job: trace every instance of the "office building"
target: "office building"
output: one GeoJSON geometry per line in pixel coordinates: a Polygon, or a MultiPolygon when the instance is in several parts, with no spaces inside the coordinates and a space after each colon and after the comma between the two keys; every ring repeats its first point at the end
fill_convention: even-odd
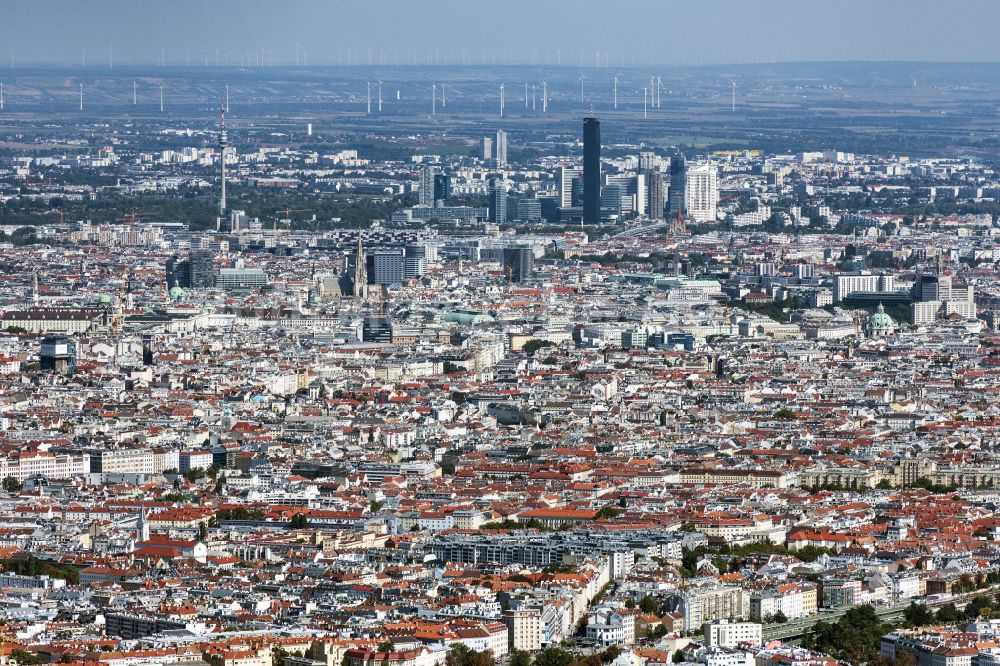
{"type": "Polygon", "coordinates": [[[850,273],[836,275],[833,281],[833,303],[840,303],[848,296],[857,292],[872,293],[883,293],[895,291],[895,277],[891,275],[876,275],[869,273],[850,273]]]}
{"type": "Polygon", "coordinates": [[[210,288],[214,286],[215,278],[214,254],[209,251],[195,251],[190,254],[188,259],[189,265],[189,287],[197,289],[202,288],[210,288]]]}
{"type": "Polygon", "coordinates": [[[221,289],[237,291],[259,289],[268,285],[268,280],[266,274],[260,269],[222,268],[216,278],[216,286],[221,289]]]}
{"type": "Polygon", "coordinates": [[[675,215],[679,212],[684,212],[686,180],[686,161],[683,155],[679,153],[671,159],[670,170],[670,178],[667,203],[669,207],[670,212],[675,215]]]}
{"type": "MultiPolygon", "coordinates": [[[[612,186],[618,186],[620,194],[620,202],[618,206],[621,213],[634,213],[645,216],[647,203],[647,179],[645,173],[609,176],[605,184],[605,189],[612,186]]],[[[602,191],[602,208],[607,208],[605,201],[604,193],[602,191]]],[[[608,199],[610,202],[614,197],[608,199]]]]}
{"type": "Polygon", "coordinates": [[[624,193],[623,186],[616,184],[607,184],[602,190],[600,204],[601,209],[607,213],[616,216],[620,216],[623,211],[623,197],[628,196],[624,193]]]}
{"type": "Polygon", "coordinates": [[[382,314],[369,314],[364,317],[362,324],[362,341],[365,342],[387,344],[391,342],[392,334],[392,327],[390,318],[382,314]]]}
{"type": "Polygon", "coordinates": [[[433,196],[434,202],[443,201],[448,201],[451,197],[451,180],[449,175],[439,173],[434,175],[433,184],[433,196]]]}
{"type": "Polygon", "coordinates": [[[488,162],[493,159],[493,139],[490,137],[483,137],[481,141],[481,158],[484,162],[488,162]]]}
{"type": "Polygon", "coordinates": [[[403,277],[406,279],[414,279],[419,278],[427,273],[427,246],[412,244],[404,247],[404,256],[403,277]]]}
{"type": "Polygon", "coordinates": [[[507,161],[507,133],[502,130],[497,130],[496,135],[494,148],[495,156],[495,162],[498,167],[502,167],[506,165],[507,161]]]}
{"type": "Polygon", "coordinates": [[[404,277],[404,271],[405,257],[403,249],[391,249],[387,250],[378,250],[368,253],[366,257],[366,271],[369,284],[388,286],[402,284],[404,277]]]}
{"type": "Polygon", "coordinates": [[[584,224],[596,225],[600,223],[601,151],[600,124],[598,118],[589,117],[583,120],[583,218],[584,224]]]}
{"type": "Polygon", "coordinates": [[[716,167],[710,163],[702,163],[688,167],[685,176],[685,186],[684,205],[687,215],[696,222],[711,222],[716,220],[717,207],[719,198],[718,175],[716,167]]]}
{"type": "Polygon", "coordinates": [[[168,287],[179,287],[183,289],[197,288],[201,289],[214,287],[215,281],[214,253],[202,250],[191,252],[186,259],[181,259],[175,255],[168,259],[165,268],[168,287]]]}
{"type": "Polygon", "coordinates": [[[706,622],[702,626],[705,643],[707,647],[719,647],[734,648],[744,644],[755,646],[760,645],[762,641],[762,625],[754,622],[731,622],[726,619],[718,619],[712,622],[706,622]]]}
{"type": "Polygon", "coordinates": [[[641,173],[658,170],[659,166],[659,161],[655,153],[651,151],[643,151],[639,153],[638,164],[638,169],[641,173]]]}
{"type": "Polygon", "coordinates": [[[433,206],[435,198],[434,195],[434,180],[435,174],[432,167],[422,167],[420,174],[420,178],[418,194],[418,201],[421,206],[433,206]]]}
{"type": "Polygon", "coordinates": [[[581,204],[582,200],[578,201],[574,199],[574,187],[582,194],[582,187],[581,189],[583,169],[579,167],[570,167],[562,166],[559,171],[559,207],[566,208],[581,204]]]}
{"type": "Polygon", "coordinates": [[[505,271],[508,275],[511,282],[519,283],[531,277],[533,273],[533,260],[534,258],[532,249],[527,247],[515,247],[503,249],[503,262],[505,271]]]}
{"type": "Polygon", "coordinates": [[[39,366],[41,371],[56,372],[65,375],[74,375],[77,355],[75,342],[66,336],[47,336],[42,339],[39,350],[39,366]]]}
{"type": "Polygon", "coordinates": [[[658,171],[651,171],[646,174],[647,181],[646,188],[647,199],[646,214],[651,220],[659,220],[663,218],[664,207],[663,182],[663,175],[658,171]]]}
{"type": "Polygon", "coordinates": [[[517,205],[517,219],[523,221],[540,221],[542,218],[542,200],[535,197],[519,199],[517,205]]]}
{"type": "Polygon", "coordinates": [[[492,178],[490,182],[490,197],[489,220],[498,224],[505,224],[507,220],[507,194],[506,187],[503,180],[499,178],[492,178]]]}

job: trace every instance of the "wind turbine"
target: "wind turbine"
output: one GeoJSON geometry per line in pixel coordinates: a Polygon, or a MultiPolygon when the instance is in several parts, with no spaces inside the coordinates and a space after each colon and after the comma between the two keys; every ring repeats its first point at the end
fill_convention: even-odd
{"type": "Polygon", "coordinates": [[[525,109],[527,110],[529,107],[528,88],[528,84],[529,83],[525,82],[524,87],[525,92],[524,97],[525,109]]]}
{"type": "Polygon", "coordinates": [[[580,99],[581,105],[584,101],[584,82],[586,78],[582,73],[579,78],[580,86],[580,99]]]}
{"type": "Polygon", "coordinates": [[[656,95],[655,93],[656,101],[656,107],[659,108],[661,107],[661,87],[662,83],[661,79],[658,75],[656,78],[656,95]]]}
{"type": "Polygon", "coordinates": [[[735,101],[736,85],[735,81],[732,81],[732,112],[735,112],[735,101]]]}
{"type": "Polygon", "coordinates": [[[382,83],[384,83],[380,80],[377,82],[378,86],[378,112],[381,113],[382,111],[382,83]]]}
{"type": "Polygon", "coordinates": [[[446,88],[445,84],[441,84],[441,93],[442,109],[446,109],[446,88]]]}
{"type": "MultiPolygon", "coordinates": [[[[371,85],[369,80],[367,83],[367,114],[371,115],[371,85]]],[[[370,56],[370,49],[369,51],[369,58],[370,56]]]]}
{"type": "Polygon", "coordinates": [[[160,111],[163,112],[163,85],[161,82],[160,87],[160,111]]]}
{"type": "Polygon", "coordinates": [[[0,111],[2,111],[4,107],[3,87],[3,83],[4,82],[0,81],[0,111]]]}
{"type": "Polygon", "coordinates": [[[137,82],[133,81],[133,105],[134,107],[137,103],[136,83],[137,82]]]}
{"type": "Polygon", "coordinates": [[[618,78],[616,75],[613,80],[613,91],[614,109],[617,110],[617,94],[618,78]]]}
{"type": "Polygon", "coordinates": [[[542,112],[545,113],[547,112],[547,82],[543,80],[542,83],[542,112]]]}
{"type": "Polygon", "coordinates": [[[504,108],[504,85],[502,82],[499,87],[500,99],[500,117],[503,118],[504,108]]]}
{"type": "Polygon", "coordinates": [[[81,82],[79,85],[79,109],[82,113],[83,109],[83,85],[81,82]]]}
{"type": "Polygon", "coordinates": [[[225,105],[226,113],[229,113],[230,109],[229,98],[229,87],[227,84],[225,87],[225,105]]]}
{"type": "Polygon", "coordinates": [[[643,89],[644,93],[644,119],[647,118],[647,107],[648,91],[648,87],[644,87],[643,89]]]}
{"type": "Polygon", "coordinates": [[[437,100],[436,92],[437,88],[436,84],[432,84],[432,116],[436,114],[436,98],[437,100]]]}

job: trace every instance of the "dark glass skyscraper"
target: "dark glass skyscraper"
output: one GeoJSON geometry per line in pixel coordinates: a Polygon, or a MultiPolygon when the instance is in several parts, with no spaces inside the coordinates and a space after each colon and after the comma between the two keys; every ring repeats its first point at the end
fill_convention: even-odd
{"type": "Polygon", "coordinates": [[[686,161],[682,153],[678,153],[671,159],[670,170],[670,179],[668,195],[668,204],[670,212],[675,214],[679,211],[684,211],[686,180],[686,161]]]}
{"type": "Polygon", "coordinates": [[[601,146],[600,125],[598,118],[588,117],[583,122],[583,218],[584,224],[597,225],[600,221],[601,146]]]}

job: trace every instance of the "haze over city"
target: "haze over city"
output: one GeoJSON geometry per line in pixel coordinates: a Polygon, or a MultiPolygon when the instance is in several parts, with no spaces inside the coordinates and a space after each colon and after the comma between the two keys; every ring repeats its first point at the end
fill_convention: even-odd
{"type": "Polygon", "coordinates": [[[226,0],[208,3],[192,0],[164,3],[140,3],[110,0],[82,3],[69,0],[49,0],[39,3],[7,3],[0,29],[0,42],[21,64],[82,64],[84,48],[92,67],[106,66],[112,57],[122,65],[159,64],[161,52],[167,65],[213,62],[216,49],[227,54],[231,65],[238,63],[240,54],[264,49],[266,61],[281,66],[295,65],[295,44],[299,43],[299,64],[331,65],[346,62],[349,48],[353,65],[377,64],[380,51],[399,64],[448,64],[525,63],[585,66],[737,64],[807,61],[907,61],[992,62],[1000,60],[994,29],[1000,19],[1000,6],[988,0],[967,0],[946,3],[927,0],[845,1],[826,3],[779,0],[767,2],[665,2],[654,0],[539,2],[470,3],[453,0],[410,2],[406,0],[340,1],[306,0],[278,5],[266,0],[226,0]]]}
{"type": "Polygon", "coordinates": [[[1000,55],[997,2],[673,2],[590,0],[547,2],[288,2],[8,2],[0,19],[0,666],[1000,666],[1000,55]]]}

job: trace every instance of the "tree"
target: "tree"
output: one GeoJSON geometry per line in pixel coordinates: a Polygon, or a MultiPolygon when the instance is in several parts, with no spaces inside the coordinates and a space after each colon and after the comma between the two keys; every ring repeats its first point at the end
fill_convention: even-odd
{"type": "Polygon", "coordinates": [[[807,648],[821,651],[851,663],[865,663],[871,661],[879,652],[881,636],[889,631],[891,627],[883,623],[872,606],[866,604],[849,609],[836,623],[818,622],[814,627],[813,632],[804,639],[803,644],[807,648]]]}
{"type": "Polygon", "coordinates": [[[934,619],[934,615],[926,605],[913,602],[904,610],[904,618],[911,626],[921,626],[933,623],[934,619]]]}
{"type": "Polygon", "coordinates": [[[309,522],[306,516],[302,513],[298,513],[293,516],[290,522],[290,527],[293,529],[304,529],[309,527],[309,522]]]}
{"type": "Polygon", "coordinates": [[[550,647],[543,650],[536,655],[534,661],[534,666],[569,666],[573,663],[574,659],[572,654],[566,651],[556,647],[550,647]]]}
{"type": "Polygon", "coordinates": [[[11,654],[12,659],[22,666],[28,666],[46,663],[46,660],[36,654],[20,649],[14,649],[11,654]]]}
{"type": "Polygon", "coordinates": [[[531,666],[531,657],[528,652],[516,649],[510,653],[509,662],[509,666],[531,666]]]}
{"type": "Polygon", "coordinates": [[[203,542],[207,541],[209,534],[209,532],[207,524],[204,521],[199,523],[199,540],[203,542]]]}
{"type": "Polygon", "coordinates": [[[537,350],[548,347],[554,347],[556,343],[546,340],[542,340],[533,338],[524,343],[522,350],[529,355],[534,355],[537,350]]]}
{"type": "Polygon", "coordinates": [[[965,616],[972,621],[981,616],[988,619],[992,614],[992,602],[987,596],[979,595],[972,599],[967,605],[965,609],[965,616]]]}
{"type": "Polygon", "coordinates": [[[376,648],[378,652],[389,653],[394,651],[394,644],[390,641],[386,640],[379,643],[376,648]]]}
{"type": "Polygon", "coordinates": [[[22,483],[14,477],[5,477],[2,482],[3,490],[9,493],[13,493],[20,492],[22,488],[22,483]]]}
{"type": "Polygon", "coordinates": [[[285,660],[290,654],[282,647],[278,646],[272,650],[272,666],[283,666],[285,660]]]}
{"type": "Polygon", "coordinates": [[[939,608],[936,614],[936,622],[943,624],[950,624],[959,622],[963,616],[953,603],[948,603],[939,608]]]}
{"type": "Polygon", "coordinates": [[[786,622],[789,620],[781,610],[777,610],[772,614],[771,619],[771,623],[781,624],[786,622]]]}
{"type": "Polygon", "coordinates": [[[682,663],[686,661],[686,658],[682,650],[679,649],[674,652],[673,658],[673,663],[682,663]]]}
{"type": "Polygon", "coordinates": [[[645,614],[654,614],[657,610],[657,603],[651,596],[647,595],[639,601],[639,609],[645,614]]]}
{"type": "Polygon", "coordinates": [[[10,238],[13,245],[20,246],[36,244],[37,242],[36,230],[32,227],[20,227],[13,232],[10,238]]]}
{"type": "Polygon", "coordinates": [[[623,512],[620,508],[616,508],[611,506],[605,506],[600,509],[597,514],[597,518],[614,518],[622,514],[623,512]]]}

